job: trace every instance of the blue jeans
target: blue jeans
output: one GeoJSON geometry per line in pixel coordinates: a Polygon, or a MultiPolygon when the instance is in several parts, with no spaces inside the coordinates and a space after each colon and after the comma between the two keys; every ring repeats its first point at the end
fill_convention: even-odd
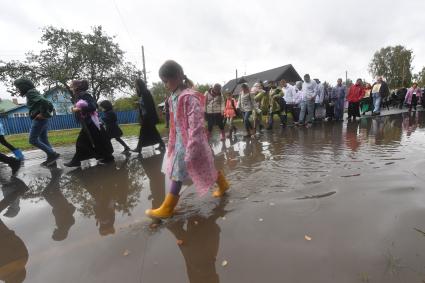
{"type": "Polygon", "coordinates": [[[374,93],[372,94],[373,102],[373,107],[374,105],[373,113],[379,113],[380,111],[381,105],[381,101],[382,99],[379,93],[374,93]]]}
{"type": "Polygon", "coordinates": [[[309,100],[306,102],[307,106],[307,117],[306,122],[311,123],[312,123],[314,118],[315,102],[314,100],[309,100]]]}
{"type": "Polygon", "coordinates": [[[55,154],[55,152],[50,144],[48,140],[47,131],[48,133],[48,119],[38,120],[33,119],[29,135],[29,143],[40,149],[45,152],[48,156],[55,154]]]}
{"type": "Polygon", "coordinates": [[[278,115],[282,126],[286,125],[286,115],[281,115],[283,114],[279,111],[277,111],[269,113],[268,128],[269,129],[273,128],[274,120],[273,122],[274,115],[278,115]]]}
{"type": "Polygon", "coordinates": [[[249,119],[252,113],[252,111],[246,111],[248,112],[243,112],[243,119],[244,125],[246,130],[248,131],[252,129],[252,126],[249,119]]]}

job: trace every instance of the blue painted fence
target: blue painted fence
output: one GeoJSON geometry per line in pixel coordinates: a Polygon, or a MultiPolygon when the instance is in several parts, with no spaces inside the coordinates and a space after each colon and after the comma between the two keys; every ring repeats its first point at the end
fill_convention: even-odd
{"type": "MultiPolygon", "coordinates": [[[[31,125],[31,121],[29,117],[19,117],[15,118],[0,118],[0,120],[3,124],[6,134],[8,135],[12,134],[27,133],[29,132],[31,125]]],[[[67,115],[56,115],[49,119],[49,130],[60,130],[67,129],[80,128],[80,125],[73,114],[67,115]]],[[[119,124],[130,124],[139,122],[138,111],[133,110],[131,111],[126,111],[116,112],[119,124]]],[[[99,114],[102,116],[102,113],[99,114]]]]}

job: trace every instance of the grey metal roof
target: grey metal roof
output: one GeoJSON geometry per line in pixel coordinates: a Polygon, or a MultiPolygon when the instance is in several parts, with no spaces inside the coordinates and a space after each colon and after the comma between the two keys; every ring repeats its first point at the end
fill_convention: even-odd
{"type": "MultiPolygon", "coordinates": [[[[278,81],[284,79],[290,83],[294,83],[297,81],[301,81],[302,79],[297,72],[294,67],[290,64],[253,74],[239,78],[238,79],[239,82],[243,78],[251,88],[255,82],[268,80],[269,81],[278,81]]],[[[240,85],[237,85],[236,78],[226,83],[223,87],[223,91],[227,89],[231,91],[235,90],[234,93],[239,93],[240,89],[240,85]]]]}

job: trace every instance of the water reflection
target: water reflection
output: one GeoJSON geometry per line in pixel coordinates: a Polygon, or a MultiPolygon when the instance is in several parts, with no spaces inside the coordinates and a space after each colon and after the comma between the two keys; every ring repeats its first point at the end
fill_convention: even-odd
{"type": "Polygon", "coordinates": [[[164,154],[160,154],[158,155],[154,155],[151,157],[142,159],[141,162],[144,172],[149,180],[150,195],[148,197],[149,200],[151,200],[151,207],[156,208],[160,206],[165,198],[165,193],[166,189],[165,184],[165,175],[161,172],[163,157],[164,159],[164,154]]]}
{"type": "Polygon", "coordinates": [[[125,161],[118,167],[114,163],[101,166],[91,167],[87,169],[78,169],[71,172],[71,179],[67,187],[74,188],[74,199],[77,199],[80,206],[80,211],[87,216],[94,216],[100,235],[105,236],[115,233],[115,215],[116,211],[121,211],[130,213],[132,204],[139,199],[137,195],[135,200],[129,201],[128,197],[131,189],[134,194],[134,187],[130,185],[129,172],[125,161]]]}
{"type": "Polygon", "coordinates": [[[69,202],[64,196],[60,189],[60,179],[62,175],[62,169],[55,167],[50,167],[49,169],[51,176],[50,181],[45,188],[42,193],[43,196],[47,202],[52,208],[52,213],[55,219],[56,227],[53,232],[52,239],[56,241],[61,241],[67,238],[70,229],[75,223],[74,213],[76,209],[74,205],[69,202]]]}
{"type": "MultiPolygon", "coordinates": [[[[7,283],[19,283],[24,282],[26,275],[26,266],[28,259],[28,250],[25,244],[20,237],[16,235],[14,231],[8,228],[0,218],[0,280],[1,280],[7,283]]],[[[0,214],[7,208],[8,217],[15,217],[20,210],[16,210],[16,202],[20,197],[28,188],[22,180],[14,177],[10,181],[3,183],[2,190],[3,190],[4,198],[0,202],[0,214]]]]}
{"type": "Polygon", "coordinates": [[[226,202],[226,198],[221,198],[218,204],[211,212],[208,216],[194,215],[186,219],[180,219],[167,225],[167,229],[175,236],[176,240],[181,241],[179,248],[184,258],[189,282],[194,283],[202,282],[207,283],[219,283],[219,278],[215,266],[220,243],[220,227],[216,222],[218,218],[226,216],[226,212],[225,208],[226,202]]]}
{"type": "MultiPolygon", "coordinates": [[[[217,168],[223,168],[231,181],[233,189],[228,193],[235,201],[233,206],[250,205],[251,194],[262,201],[268,197],[285,198],[290,190],[314,190],[318,187],[329,189],[340,176],[356,176],[370,168],[378,168],[388,162],[385,158],[402,149],[401,144],[425,126],[424,113],[405,113],[399,115],[380,117],[344,123],[339,122],[318,124],[309,129],[293,127],[266,133],[255,139],[244,139],[236,135],[231,139],[213,144],[217,168]]],[[[43,169],[27,173],[31,190],[22,195],[28,188],[21,179],[0,180],[4,199],[0,203],[0,208],[6,217],[15,217],[30,199],[34,204],[45,198],[54,217],[54,225],[48,228],[48,236],[57,241],[64,240],[77,229],[75,222],[79,221],[97,229],[94,233],[104,236],[116,233],[116,227],[128,227],[118,222],[135,211],[139,220],[143,210],[149,207],[157,207],[162,203],[167,189],[165,177],[161,171],[163,154],[143,158],[119,160],[112,164],[75,170],[65,174],[59,168],[43,169]],[[147,182],[150,192],[143,191],[147,182]],[[90,219],[82,222],[81,216],[90,219]]],[[[214,208],[210,209],[203,201],[198,199],[191,189],[186,202],[182,202],[184,214],[169,221],[162,232],[170,233],[178,240],[184,241],[178,248],[185,261],[187,274],[190,282],[220,282],[215,266],[220,243],[220,226],[217,219],[226,215],[226,199],[219,200],[214,208]]],[[[13,262],[16,271],[7,273],[19,278],[25,278],[25,264],[28,259],[28,253],[22,240],[10,228],[8,222],[3,219],[6,223],[0,222],[0,266],[13,262]]],[[[6,278],[4,268],[0,268],[0,279],[6,278]]],[[[37,224],[44,219],[33,219],[37,224]]],[[[19,283],[18,279],[7,279],[19,283]]]]}

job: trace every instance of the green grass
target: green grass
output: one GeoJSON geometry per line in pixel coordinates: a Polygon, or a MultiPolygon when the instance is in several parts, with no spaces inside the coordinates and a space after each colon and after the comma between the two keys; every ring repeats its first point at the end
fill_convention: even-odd
{"type": "MultiPolygon", "coordinates": [[[[71,129],[69,130],[65,130],[49,131],[48,135],[49,141],[53,147],[71,145],[75,144],[77,138],[80,131],[80,129],[71,129]]],[[[24,150],[35,149],[28,141],[28,133],[23,134],[10,135],[6,136],[6,140],[11,144],[17,148],[24,150]]],[[[135,136],[139,136],[140,124],[126,124],[120,126],[124,134],[124,137],[135,136]]],[[[158,130],[162,134],[166,133],[165,124],[163,123],[157,125],[158,130]]],[[[4,153],[8,153],[10,151],[6,148],[2,146],[0,148],[0,152],[4,153]]]]}

